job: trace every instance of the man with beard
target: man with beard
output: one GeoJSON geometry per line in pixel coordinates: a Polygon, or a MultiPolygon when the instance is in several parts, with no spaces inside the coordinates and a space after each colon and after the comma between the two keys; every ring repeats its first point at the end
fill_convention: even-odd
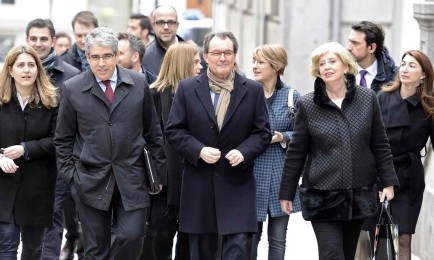
{"type": "Polygon", "coordinates": [[[393,80],[397,72],[394,61],[389,55],[384,43],[385,33],[381,26],[368,21],[363,21],[352,26],[352,29],[349,35],[347,48],[352,54],[354,56],[359,67],[359,72],[356,76],[356,81],[358,85],[370,88],[376,92],[380,91],[382,85],[393,80]]]}

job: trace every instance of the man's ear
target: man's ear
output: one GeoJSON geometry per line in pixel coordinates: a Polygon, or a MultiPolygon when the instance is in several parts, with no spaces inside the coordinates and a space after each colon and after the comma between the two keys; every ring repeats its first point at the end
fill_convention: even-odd
{"type": "Polygon", "coordinates": [[[140,57],[140,56],[138,52],[134,52],[133,55],[132,59],[133,57],[133,62],[135,62],[139,61],[140,57]]]}
{"type": "Polygon", "coordinates": [[[376,50],[376,46],[377,48],[376,43],[372,43],[368,48],[370,53],[374,53],[376,50]]]}

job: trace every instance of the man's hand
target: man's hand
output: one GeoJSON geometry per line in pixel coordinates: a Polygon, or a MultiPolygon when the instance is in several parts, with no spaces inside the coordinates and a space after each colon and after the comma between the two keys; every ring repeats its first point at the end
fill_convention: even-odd
{"type": "Polygon", "coordinates": [[[293,209],[292,202],[293,201],[284,200],[280,200],[281,207],[282,211],[283,211],[287,214],[290,215],[293,209]]]}
{"type": "Polygon", "coordinates": [[[209,164],[213,164],[217,162],[220,158],[221,157],[221,153],[218,149],[210,147],[203,147],[201,150],[200,154],[200,158],[209,164]]]}
{"type": "Polygon", "coordinates": [[[234,167],[238,165],[242,162],[244,161],[244,157],[241,153],[241,152],[235,149],[233,149],[225,156],[226,160],[227,158],[232,167],[234,167]]]}
{"type": "Polygon", "coordinates": [[[3,153],[4,155],[5,156],[13,160],[14,160],[24,155],[24,147],[21,145],[12,145],[14,146],[10,146],[6,148],[5,148],[3,153]]]}

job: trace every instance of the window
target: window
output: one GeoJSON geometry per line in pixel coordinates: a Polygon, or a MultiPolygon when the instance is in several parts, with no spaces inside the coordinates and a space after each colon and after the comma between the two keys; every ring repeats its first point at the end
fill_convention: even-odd
{"type": "Polygon", "coordinates": [[[1,4],[15,4],[15,0],[1,0],[1,4]]]}
{"type": "Polygon", "coordinates": [[[0,64],[4,63],[4,60],[6,56],[10,49],[12,49],[14,45],[14,37],[9,35],[0,35],[0,64]]]}

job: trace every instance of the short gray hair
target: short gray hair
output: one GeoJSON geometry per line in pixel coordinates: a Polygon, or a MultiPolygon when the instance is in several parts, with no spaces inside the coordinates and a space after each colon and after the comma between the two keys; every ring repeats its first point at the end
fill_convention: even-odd
{"type": "Polygon", "coordinates": [[[112,29],[104,27],[99,27],[94,29],[86,36],[85,43],[85,49],[86,53],[90,53],[90,48],[92,45],[96,45],[104,47],[112,47],[113,52],[116,53],[118,52],[118,40],[115,34],[112,29]]]}

